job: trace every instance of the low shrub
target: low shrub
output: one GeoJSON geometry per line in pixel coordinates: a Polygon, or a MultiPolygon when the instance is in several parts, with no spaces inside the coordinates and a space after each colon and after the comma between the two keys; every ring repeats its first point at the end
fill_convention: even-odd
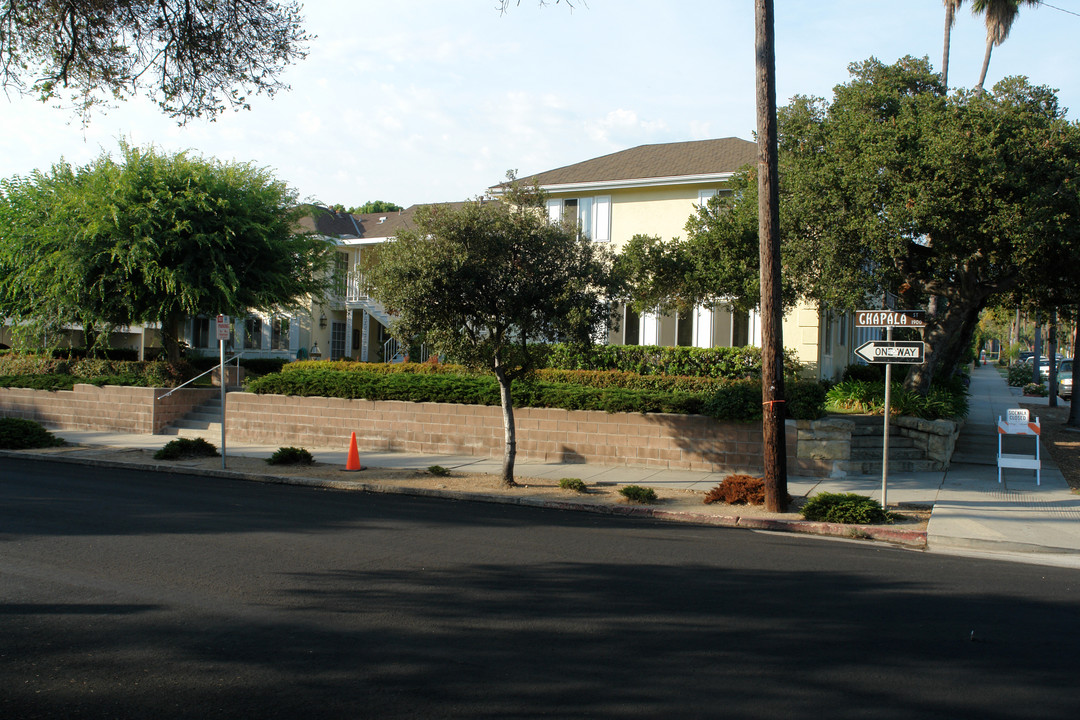
{"type": "Polygon", "coordinates": [[[826,387],[819,382],[803,380],[799,380],[785,384],[785,389],[787,416],[793,419],[800,419],[815,420],[825,415],[826,387]]]}
{"type": "Polygon", "coordinates": [[[706,505],[716,502],[734,505],[740,504],[759,505],[764,503],[765,497],[764,483],[763,479],[741,474],[733,474],[727,476],[715,487],[708,492],[703,500],[706,505]]]}
{"type": "Polygon", "coordinates": [[[852,493],[830,493],[824,492],[813,495],[801,509],[802,516],[807,520],[851,524],[883,524],[892,522],[892,516],[875,500],[869,497],[852,493]]]}
{"type": "Polygon", "coordinates": [[[855,380],[869,382],[884,382],[885,372],[885,364],[866,365],[858,364],[847,365],[841,376],[841,381],[855,380]]]}
{"type": "Polygon", "coordinates": [[[1048,396],[1048,389],[1045,383],[1028,383],[1023,386],[1022,391],[1024,395],[1042,397],[1048,396]]]}
{"type": "Polygon", "coordinates": [[[0,387],[11,388],[21,388],[52,391],[67,390],[72,390],[75,384],[84,381],[71,375],[65,374],[58,374],[54,375],[0,375],[0,387]]]}
{"type": "Polygon", "coordinates": [[[271,457],[266,459],[265,462],[271,465],[313,465],[314,459],[310,452],[303,448],[289,447],[282,447],[273,453],[271,457]]]}
{"type": "Polygon", "coordinates": [[[587,492],[587,486],[580,478],[563,478],[559,480],[559,485],[560,489],[582,493],[587,492]]]}
{"type": "Polygon", "coordinates": [[[640,504],[651,504],[657,502],[658,499],[654,489],[633,485],[629,485],[620,488],[619,493],[629,502],[640,504]]]}
{"type": "Polygon", "coordinates": [[[1024,363],[1017,363],[1010,366],[1008,370],[1007,381],[1009,386],[1020,387],[1032,382],[1033,374],[1032,366],[1024,363]]]}
{"type": "MultiPolygon", "coordinates": [[[[905,415],[931,420],[943,418],[959,418],[967,416],[969,405],[967,390],[961,378],[955,378],[932,386],[925,396],[907,389],[900,383],[892,383],[890,412],[894,415],[905,415]]],[[[860,380],[846,380],[832,387],[825,394],[825,408],[831,411],[879,414],[884,412],[885,383],[860,380]]]]}
{"type": "Polygon", "coordinates": [[[179,438],[169,442],[154,454],[154,459],[163,460],[172,460],[219,456],[219,452],[215,446],[202,438],[179,438]]]}
{"type": "Polygon", "coordinates": [[[66,444],[64,440],[56,437],[37,422],[28,419],[7,417],[9,418],[0,418],[0,449],[28,449],[61,446],[66,444]]]}
{"type": "Polygon", "coordinates": [[[432,465],[427,468],[427,472],[431,475],[438,477],[442,477],[449,476],[451,471],[443,466],[437,465],[432,465]]]}

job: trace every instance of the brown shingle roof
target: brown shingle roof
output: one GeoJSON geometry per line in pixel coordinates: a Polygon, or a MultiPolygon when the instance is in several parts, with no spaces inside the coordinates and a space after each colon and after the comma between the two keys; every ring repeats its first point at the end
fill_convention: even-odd
{"type": "Polygon", "coordinates": [[[757,159],[757,143],[732,137],[710,140],[644,145],[534,175],[520,179],[527,184],[532,184],[535,179],[541,186],[582,183],[607,182],[732,172],[757,159]]]}

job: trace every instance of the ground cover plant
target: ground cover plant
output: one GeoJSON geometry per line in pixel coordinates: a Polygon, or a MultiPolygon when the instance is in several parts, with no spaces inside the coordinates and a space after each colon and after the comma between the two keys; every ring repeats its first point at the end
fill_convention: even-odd
{"type": "Polygon", "coordinates": [[[707,504],[718,502],[734,505],[740,504],[759,505],[764,503],[765,495],[763,479],[743,474],[733,474],[727,476],[715,487],[706,493],[703,502],[707,504]]]}
{"type": "Polygon", "coordinates": [[[438,477],[442,477],[449,476],[451,471],[443,466],[437,465],[432,465],[427,468],[428,474],[438,477]]]}
{"type": "MultiPolygon", "coordinates": [[[[968,392],[960,380],[933,384],[925,396],[906,388],[900,383],[892,383],[890,412],[895,415],[905,415],[931,420],[945,418],[964,418],[968,412],[968,392]]],[[[825,394],[825,408],[831,412],[882,414],[884,410],[885,383],[870,380],[848,379],[830,388],[825,394]]]]}
{"type": "Polygon", "coordinates": [[[563,478],[559,480],[559,487],[562,489],[580,493],[587,492],[587,486],[580,478],[563,478]]]}
{"type": "Polygon", "coordinates": [[[653,489],[634,485],[628,485],[620,488],[619,493],[629,502],[639,504],[652,504],[658,502],[658,497],[653,489]]]}
{"type": "Polygon", "coordinates": [[[164,446],[153,455],[154,459],[163,460],[171,460],[188,459],[219,456],[219,452],[215,446],[202,438],[177,438],[164,446]]]}
{"type": "Polygon", "coordinates": [[[65,444],[64,440],[56,437],[37,422],[22,418],[0,418],[0,449],[25,449],[61,446],[65,444]]]}
{"type": "Polygon", "coordinates": [[[892,516],[875,500],[869,497],[852,493],[830,493],[824,492],[813,495],[801,509],[802,516],[807,520],[849,524],[883,524],[892,522],[892,516]]]}
{"type": "Polygon", "coordinates": [[[311,465],[315,462],[313,457],[310,452],[303,448],[291,447],[281,447],[265,460],[269,465],[311,465]]]}

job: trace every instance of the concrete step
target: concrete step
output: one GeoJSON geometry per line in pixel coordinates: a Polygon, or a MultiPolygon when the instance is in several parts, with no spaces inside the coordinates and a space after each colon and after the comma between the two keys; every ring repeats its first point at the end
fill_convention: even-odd
{"type": "MultiPolygon", "coordinates": [[[[876,448],[880,450],[883,445],[884,440],[883,435],[853,435],[851,439],[851,446],[853,449],[858,448],[876,448]]],[[[915,447],[914,439],[890,433],[889,443],[891,448],[911,448],[915,447]]]]}
{"type": "MultiPolygon", "coordinates": [[[[912,447],[905,448],[901,447],[893,447],[890,440],[889,456],[890,461],[911,460],[925,460],[925,455],[922,449],[912,447]]],[[[851,451],[851,460],[881,460],[883,453],[883,448],[879,446],[876,448],[857,448],[853,447],[851,451]]]]}
{"type": "Polygon", "coordinates": [[[203,427],[191,427],[183,426],[179,422],[163,430],[162,434],[180,437],[191,438],[196,438],[201,437],[217,444],[219,441],[221,433],[221,427],[220,423],[213,423],[207,424],[203,427]]]}
{"type": "Polygon", "coordinates": [[[179,429],[185,429],[204,430],[213,427],[220,429],[220,416],[218,416],[217,421],[195,420],[184,418],[173,423],[171,427],[179,429]]]}
{"type": "MultiPolygon", "coordinates": [[[[859,475],[880,476],[882,472],[882,464],[880,460],[875,461],[867,460],[841,460],[835,462],[835,468],[849,475],[859,475]]],[[[905,460],[889,461],[889,473],[927,472],[938,470],[937,465],[934,461],[909,459],[905,460]]]]}

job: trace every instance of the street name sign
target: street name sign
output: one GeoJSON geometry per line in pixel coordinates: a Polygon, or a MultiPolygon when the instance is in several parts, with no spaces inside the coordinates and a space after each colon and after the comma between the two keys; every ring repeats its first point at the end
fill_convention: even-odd
{"type": "Polygon", "coordinates": [[[921,364],[924,359],[925,344],[920,341],[899,341],[873,340],[865,343],[855,349],[854,353],[870,364],[892,363],[901,364],[921,364]]]}
{"type": "Polygon", "coordinates": [[[925,311],[919,310],[904,310],[900,311],[888,310],[860,310],[855,312],[855,327],[911,327],[920,328],[925,326],[925,311]]]}

